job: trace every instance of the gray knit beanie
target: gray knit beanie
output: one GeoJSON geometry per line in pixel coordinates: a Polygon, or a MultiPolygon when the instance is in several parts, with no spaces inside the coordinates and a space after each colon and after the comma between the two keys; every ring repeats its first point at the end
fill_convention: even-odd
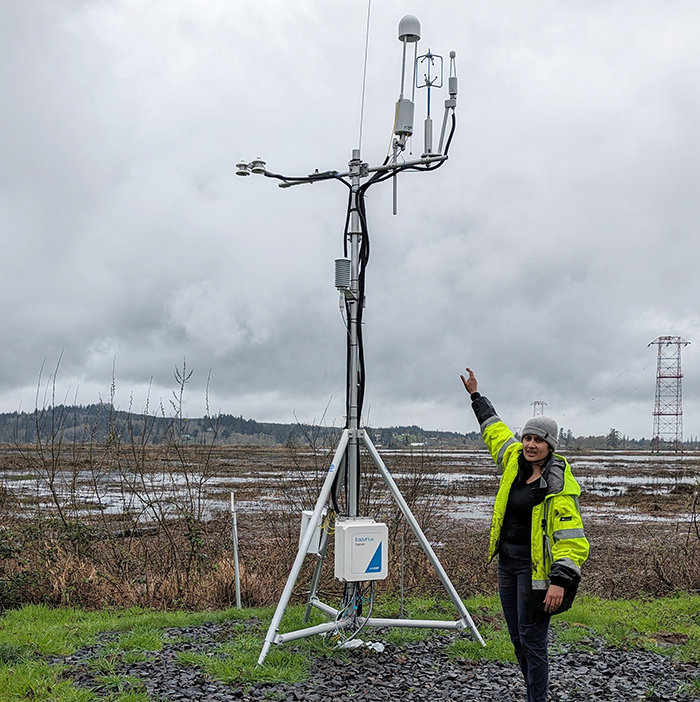
{"type": "Polygon", "coordinates": [[[549,445],[553,451],[556,450],[558,435],[558,427],[556,421],[548,417],[539,415],[532,418],[527,421],[520,431],[520,436],[533,435],[543,438],[549,445]]]}

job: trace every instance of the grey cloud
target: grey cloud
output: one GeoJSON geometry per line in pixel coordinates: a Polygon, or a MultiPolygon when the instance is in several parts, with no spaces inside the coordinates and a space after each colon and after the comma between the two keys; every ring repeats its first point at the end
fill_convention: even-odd
{"type": "MultiPolygon", "coordinates": [[[[332,282],[333,259],[341,254],[346,190],[335,182],[282,190],[263,178],[234,178],[236,161],[262,156],[271,169],[296,175],[327,168],[343,169],[357,143],[366,9],[350,3],[241,1],[220,6],[158,1],[140,9],[127,3],[3,4],[0,86],[6,98],[0,133],[0,211],[4,249],[0,278],[4,300],[0,401],[5,411],[32,403],[38,369],[64,353],[59,377],[88,403],[107,391],[115,366],[123,405],[133,388],[141,403],[151,382],[154,397],[169,396],[173,367],[187,358],[200,397],[210,368],[216,409],[287,422],[293,411],[318,416],[333,396],[330,414],[343,423],[344,331],[332,282]]],[[[700,140],[697,135],[700,10],[692,2],[504,3],[478,6],[439,0],[419,12],[424,31],[422,50],[457,51],[460,88],[458,126],[449,161],[438,172],[400,178],[398,218],[390,215],[391,185],[374,186],[368,196],[372,253],[366,281],[367,406],[374,424],[420,423],[430,428],[474,430],[458,375],[468,362],[514,424],[541,398],[576,433],[603,433],[613,426],[627,434],[651,434],[654,352],[644,346],[661,334],[680,334],[700,345],[696,269],[700,140]],[[642,373],[616,394],[593,400],[610,382],[624,385],[641,366],[622,372],[641,352],[642,373]]],[[[362,153],[373,165],[384,160],[399,83],[398,19],[414,9],[398,0],[373,10],[362,153]]],[[[698,420],[697,357],[693,345],[684,351],[686,432],[693,433],[698,420]]]]}

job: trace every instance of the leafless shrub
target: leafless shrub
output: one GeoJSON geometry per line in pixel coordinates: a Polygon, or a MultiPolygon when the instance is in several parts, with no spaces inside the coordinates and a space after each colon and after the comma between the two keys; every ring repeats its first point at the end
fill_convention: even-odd
{"type": "Polygon", "coordinates": [[[688,507],[687,519],[679,520],[672,531],[655,536],[646,548],[644,563],[644,571],[650,585],[659,594],[667,594],[678,591],[687,591],[700,592],[700,492],[696,489],[688,493],[687,503],[688,507]]]}
{"type": "MultiPolygon", "coordinates": [[[[133,414],[131,407],[120,427],[114,409],[115,384],[112,380],[110,402],[104,406],[108,430],[106,442],[98,441],[100,420],[92,426],[78,425],[66,404],[56,404],[56,380],[60,359],[40,402],[40,388],[30,427],[25,427],[24,438],[31,434],[32,442],[16,440],[15,447],[27,472],[36,476],[37,494],[32,522],[15,520],[14,535],[27,546],[7,551],[0,565],[10,582],[18,585],[28,600],[41,598],[64,604],[76,599],[91,604],[97,592],[104,602],[136,600],[139,604],[160,605],[184,602],[200,580],[214,568],[215,549],[209,539],[206,486],[214,471],[213,450],[217,425],[208,412],[210,435],[208,441],[192,443],[187,436],[188,421],[182,413],[185,388],[192,375],[185,363],[175,371],[176,388],[170,401],[170,413],[161,404],[156,413],[133,414]],[[116,482],[121,486],[121,505],[116,508],[107,499],[107,484],[116,482]],[[162,435],[158,444],[151,443],[157,420],[162,435]],[[44,507],[39,495],[48,495],[49,507],[44,507]],[[28,557],[30,543],[37,558],[28,557]]],[[[21,590],[6,587],[0,594],[3,606],[11,605],[21,590]]]]}

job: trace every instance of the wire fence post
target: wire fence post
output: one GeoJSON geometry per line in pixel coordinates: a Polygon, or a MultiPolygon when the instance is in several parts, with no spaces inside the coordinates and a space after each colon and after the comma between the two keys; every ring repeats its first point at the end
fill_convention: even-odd
{"type": "Polygon", "coordinates": [[[232,535],[233,542],[234,558],[235,589],[236,591],[236,607],[241,610],[242,607],[241,603],[240,584],[239,557],[238,552],[238,541],[237,518],[234,497],[235,493],[232,491],[230,496],[231,500],[232,535]]]}

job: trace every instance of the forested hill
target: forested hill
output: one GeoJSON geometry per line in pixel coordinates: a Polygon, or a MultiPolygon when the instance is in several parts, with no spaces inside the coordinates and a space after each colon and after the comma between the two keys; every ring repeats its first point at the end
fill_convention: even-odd
{"type": "MultiPolygon", "coordinates": [[[[158,444],[176,439],[183,442],[268,446],[280,446],[292,441],[303,445],[314,442],[323,446],[335,444],[341,428],[295,423],[285,424],[260,422],[227,414],[221,414],[211,417],[181,419],[165,416],[137,414],[115,409],[107,404],[94,404],[83,406],[56,406],[38,412],[0,413],[0,443],[35,443],[39,434],[45,441],[53,435],[64,440],[82,443],[102,443],[115,440],[126,441],[146,439],[147,443],[158,444]]],[[[483,446],[477,432],[462,434],[454,432],[428,431],[416,426],[398,426],[387,428],[374,428],[370,430],[374,444],[388,447],[402,447],[416,445],[438,447],[483,446]]]]}

